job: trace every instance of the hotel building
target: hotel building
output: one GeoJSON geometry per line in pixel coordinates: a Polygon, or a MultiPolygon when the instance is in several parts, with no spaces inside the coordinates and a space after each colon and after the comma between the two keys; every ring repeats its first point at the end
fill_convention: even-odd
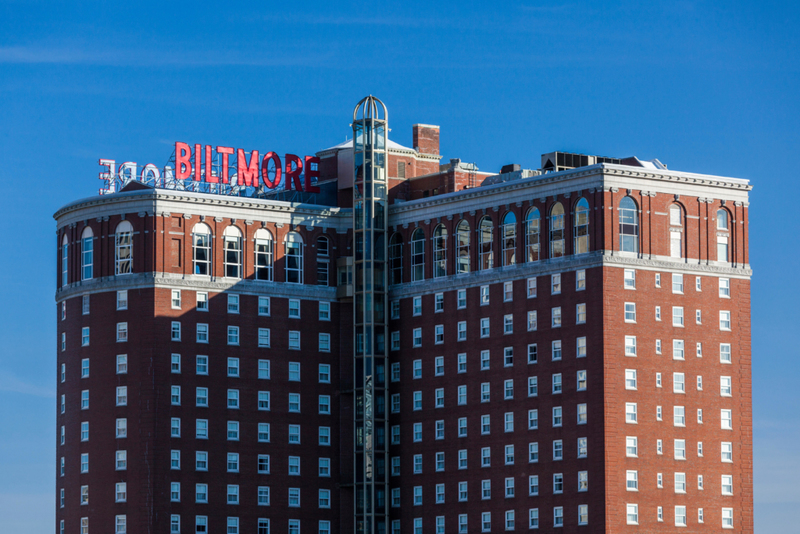
{"type": "Polygon", "coordinates": [[[554,152],[543,155],[540,170],[509,166],[490,174],[457,159],[441,162],[438,126],[414,125],[412,149],[387,140],[388,116],[381,101],[368,96],[353,111],[354,140],[318,153],[318,193],[211,189],[127,180],[113,193],[70,202],[57,212],[58,383],[56,533],[354,533],[358,534],[512,532],[753,532],[748,181],[669,170],[657,160],[619,159],[554,152]]]}

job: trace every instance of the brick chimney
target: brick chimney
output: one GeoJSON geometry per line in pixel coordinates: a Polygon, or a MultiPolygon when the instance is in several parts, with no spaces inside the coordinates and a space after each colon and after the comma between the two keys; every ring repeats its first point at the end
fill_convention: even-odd
{"type": "Polygon", "coordinates": [[[436,125],[416,124],[413,127],[413,146],[418,152],[428,154],[439,155],[439,131],[440,127],[436,125]]]}

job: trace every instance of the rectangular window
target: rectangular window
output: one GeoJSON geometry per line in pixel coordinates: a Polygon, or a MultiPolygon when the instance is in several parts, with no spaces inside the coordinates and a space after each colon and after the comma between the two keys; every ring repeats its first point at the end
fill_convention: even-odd
{"type": "Polygon", "coordinates": [[[528,429],[538,429],[538,409],[532,409],[528,411],[528,429]]]}
{"type": "Polygon", "coordinates": [[[675,526],[686,526],[686,506],[675,506],[675,526]]]}
{"type": "Polygon", "coordinates": [[[553,461],[559,461],[563,459],[563,444],[562,440],[553,440],[553,461]]]}
{"type": "Polygon", "coordinates": [[[422,300],[420,296],[415,296],[417,297],[413,297],[412,301],[413,311],[413,316],[418,316],[422,314],[422,300]]]}
{"type": "Polygon", "coordinates": [[[719,314],[720,321],[719,322],[720,326],[720,330],[727,331],[731,330],[731,311],[720,311],[719,314]]]}
{"type": "Polygon", "coordinates": [[[636,289],[636,270],[626,269],[624,271],[624,289],[636,289]]]}
{"type": "MultiPolygon", "coordinates": [[[[116,342],[127,342],[128,338],[128,326],[127,322],[117,323],[116,334],[116,342]]],[[[62,333],[62,349],[63,351],[64,338],[62,333]]]]}
{"type": "Polygon", "coordinates": [[[422,346],[422,332],[421,328],[415,328],[412,332],[412,345],[415,349],[422,346]]]}
{"type": "Polygon", "coordinates": [[[513,334],[513,314],[504,315],[503,326],[504,335],[513,334]]]}
{"type": "Polygon", "coordinates": [[[527,348],[528,348],[527,352],[528,356],[528,364],[536,364],[538,361],[538,351],[537,344],[529,344],[527,348]]]}
{"type": "Polygon", "coordinates": [[[488,305],[490,302],[489,285],[480,286],[480,306],[488,305]]]}
{"type": "Polygon", "coordinates": [[[536,298],[537,294],[537,277],[532,277],[527,279],[527,298],[536,298]]]}
{"type": "Polygon", "coordinates": [[[673,360],[685,360],[685,345],[683,340],[673,340],[673,360]]]}
{"type": "Polygon", "coordinates": [[[128,307],[128,299],[127,290],[119,290],[116,294],[116,310],[126,310],[128,307]]]}
{"type": "Polygon", "coordinates": [[[171,292],[171,309],[181,309],[182,302],[181,295],[181,290],[172,289],[171,292]]]}
{"type": "Polygon", "coordinates": [[[624,305],[624,321],[628,323],[636,323],[636,307],[635,303],[626,302],[624,305]]]}
{"type": "Polygon", "coordinates": [[[719,298],[730,298],[730,279],[726,278],[719,278],[719,298]]]}
{"type": "Polygon", "coordinates": [[[196,343],[208,343],[209,339],[208,338],[208,324],[198,323],[196,326],[196,343]]]}
{"type": "Polygon", "coordinates": [[[625,419],[626,423],[630,423],[635,424],[637,423],[637,403],[626,403],[626,417],[625,419]]]}
{"type": "Polygon", "coordinates": [[[672,308],[673,326],[678,327],[684,327],[684,312],[683,307],[673,306],[672,308]]]}
{"type": "Polygon", "coordinates": [[[672,293],[683,294],[684,290],[683,279],[683,274],[678,274],[672,273],[672,293]]]}
{"type": "Polygon", "coordinates": [[[631,457],[638,457],[638,437],[626,437],[626,456],[631,457]]]}
{"type": "Polygon", "coordinates": [[[90,328],[88,327],[83,327],[82,329],[81,342],[81,346],[89,346],[90,342],[90,328]]]}
{"type": "Polygon", "coordinates": [[[576,324],[586,324],[586,303],[576,304],[576,324]]]}
{"type": "Polygon", "coordinates": [[[636,341],[636,336],[625,336],[625,356],[637,356],[636,341]]]}
{"type": "Polygon", "coordinates": [[[583,403],[577,404],[577,424],[581,425],[582,424],[586,424],[588,421],[587,404],[583,403]]]}
{"type": "Polygon", "coordinates": [[[490,336],[490,325],[489,318],[480,318],[480,338],[486,338],[490,336]]]}
{"type": "Polygon", "coordinates": [[[300,319],[300,299],[288,299],[288,318],[295,318],[300,319]]]}
{"type": "Polygon", "coordinates": [[[561,318],[562,320],[561,311],[561,307],[553,307],[551,310],[551,328],[557,328],[561,326],[561,318]]]}
{"type": "Polygon", "coordinates": [[[561,273],[551,274],[551,295],[561,294],[561,273]]]}
{"type": "Polygon", "coordinates": [[[490,367],[490,353],[488,350],[484,350],[482,351],[481,352],[481,370],[488,370],[490,367]]]}
{"type": "Polygon", "coordinates": [[[638,525],[638,504],[627,504],[626,507],[627,510],[626,515],[626,520],[627,524],[638,525]]]}
{"type": "Polygon", "coordinates": [[[677,460],[686,460],[685,440],[681,439],[674,439],[674,458],[677,460]]]}
{"type": "Polygon", "coordinates": [[[728,409],[721,409],[721,429],[728,429],[733,430],[732,423],[732,410],[728,409]]]}
{"type": "Polygon", "coordinates": [[[557,361],[561,360],[562,356],[562,347],[561,340],[554,340],[551,345],[552,353],[552,360],[557,361]]]}
{"type": "Polygon", "coordinates": [[[560,394],[562,391],[562,377],[560,373],[552,375],[552,394],[560,394]]]}
{"type": "Polygon", "coordinates": [[[177,321],[173,321],[171,324],[171,341],[181,341],[181,323],[177,321]]]}
{"type": "Polygon", "coordinates": [[[673,373],[673,391],[676,393],[685,393],[685,377],[684,373],[673,373]]]}
{"type": "MultiPolygon", "coordinates": [[[[538,442],[529,443],[529,463],[537,463],[539,458],[538,442]]],[[[538,476],[537,479],[538,482],[538,476]]]]}

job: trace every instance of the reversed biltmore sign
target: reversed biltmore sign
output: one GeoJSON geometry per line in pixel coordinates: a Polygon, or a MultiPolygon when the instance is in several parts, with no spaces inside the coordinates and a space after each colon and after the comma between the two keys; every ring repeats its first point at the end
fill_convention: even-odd
{"type": "Polygon", "coordinates": [[[182,143],[177,141],[168,165],[162,168],[150,163],[140,167],[137,163],[128,161],[117,165],[113,159],[99,159],[99,165],[107,169],[98,176],[104,183],[99,191],[101,195],[116,192],[129,183],[135,181],[158,188],[244,196],[256,196],[269,190],[293,190],[310,193],[317,193],[321,190],[311,182],[319,178],[319,158],[315,156],[300,157],[293,154],[286,154],[283,159],[275,152],[267,151],[262,158],[258,150],[248,151],[229,147],[182,143]]]}

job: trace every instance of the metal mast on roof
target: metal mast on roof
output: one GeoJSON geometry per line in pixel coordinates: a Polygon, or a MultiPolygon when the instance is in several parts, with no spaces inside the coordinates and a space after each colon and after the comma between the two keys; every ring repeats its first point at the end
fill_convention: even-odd
{"type": "Polygon", "coordinates": [[[386,534],[388,530],[388,455],[387,438],[389,431],[387,416],[388,397],[386,379],[388,364],[386,299],[387,215],[388,114],[385,105],[378,99],[370,95],[358,102],[353,114],[354,181],[353,194],[353,224],[355,244],[354,272],[354,401],[354,442],[355,534],[386,534]]]}

